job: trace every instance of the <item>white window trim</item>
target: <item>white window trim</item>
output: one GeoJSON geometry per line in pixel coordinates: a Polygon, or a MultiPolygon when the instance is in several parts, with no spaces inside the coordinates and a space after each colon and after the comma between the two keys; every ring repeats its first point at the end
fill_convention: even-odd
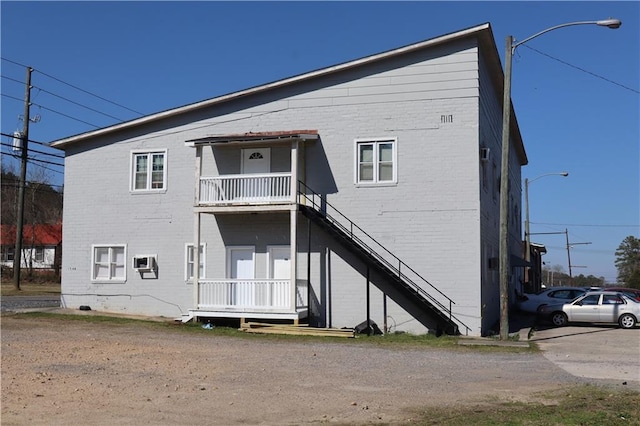
{"type": "Polygon", "coordinates": [[[41,246],[42,247],[35,247],[34,250],[34,261],[39,263],[43,263],[45,260],[45,247],[41,246]]]}
{"type": "Polygon", "coordinates": [[[127,259],[127,244],[93,244],[91,247],[91,257],[90,274],[90,278],[92,283],[125,283],[127,280],[127,268],[128,264],[127,259]],[[123,257],[124,261],[124,278],[114,278],[110,279],[100,278],[94,278],[95,268],[95,252],[96,248],[103,248],[105,247],[110,248],[120,247],[124,248],[124,253],[123,257]]]}
{"type": "MultiPolygon", "coordinates": [[[[193,243],[185,243],[185,256],[184,261],[185,273],[184,271],[185,282],[189,283],[193,283],[193,278],[189,276],[188,266],[189,260],[189,249],[195,246],[193,243]]],[[[200,245],[202,248],[202,254],[199,260],[202,265],[202,274],[198,279],[206,279],[206,254],[207,252],[206,247],[206,243],[201,243],[200,245]]]]}
{"type": "MultiPolygon", "coordinates": [[[[130,177],[129,182],[130,192],[135,194],[146,193],[163,193],[167,191],[168,173],[168,149],[159,149],[155,150],[149,149],[137,149],[130,151],[130,162],[129,173],[130,177]],[[163,188],[154,189],[150,187],[143,189],[135,189],[135,156],[141,154],[145,154],[149,155],[154,154],[164,154],[163,173],[163,188]]],[[[151,184],[152,168],[152,161],[148,161],[148,175],[147,179],[149,187],[151,184]]]]}
{"type": "Polygon", "coordinates": [[[397,185],[397,179],[398,163],[397,159],[398,145],[398,137],[380,137],[378,138],[356,138],[354,141],[354,182],[356,186],[393,186],[397,185]],[[359,181],[359,145],[368,143],[376,145],[379,143],[386,143],[384,142],[393,144],[393,177],[391,181],[378,181],[377,174],[378,176],[378,150],[374,148],[374,180],[370,182],[366,181],[359,181]]]}

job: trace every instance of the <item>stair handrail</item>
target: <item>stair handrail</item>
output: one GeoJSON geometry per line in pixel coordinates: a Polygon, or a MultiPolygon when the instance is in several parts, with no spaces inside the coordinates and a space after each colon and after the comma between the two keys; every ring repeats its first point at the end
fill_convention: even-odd
{"type": "Polygon", "coordinates": [[[362,248],[367,250],[371,256],[376,258],[397,274],[400,279],[409,284],[418,292],[448,314],[450,320],[454,320],[466,328],[467,334],[471,329],[453,314],[452,307],[455,303],[454,301],[431,283],[420,274],[390,251],[331,204],[323,196],[312,189],[302,181],[298,181],[298,196],[310,201],[314,210],[322,214],[325,218],[330,219],[333,224],[340,228],[354,241],[362,248]],[[402,267],[408,270],[438,293],[449,302],[449,307],[446,306],[427,292],[402,271],[402,267]],[[354,227],[387,253],[398,262],[398,267],[393,266],[390,262],[359,238],[353,234],[354,227]],[[349,223],[350,227],[349,229],[325,211],[318,209],[315,200],[317,196],[324,204],[329,207],[349,223]],[[305,192],[301,191],[301,187],[305,189],[305,192]]]}

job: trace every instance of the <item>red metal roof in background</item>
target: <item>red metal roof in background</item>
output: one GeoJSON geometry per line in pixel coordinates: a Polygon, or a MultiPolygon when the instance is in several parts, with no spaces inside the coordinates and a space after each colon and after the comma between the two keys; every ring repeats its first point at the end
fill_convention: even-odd
{"type": "MultiPolygon", "coordinates": [[[[23,230],[23,244],[32,244],[39,246],[56,246],[62,243],[62,224],[38,224],[36,225],[24,225],[23,230]]],[[[0,236],[2,245],[15,245],[16,239],[16,226],[12,225],[0,225],[0,236]]]]}

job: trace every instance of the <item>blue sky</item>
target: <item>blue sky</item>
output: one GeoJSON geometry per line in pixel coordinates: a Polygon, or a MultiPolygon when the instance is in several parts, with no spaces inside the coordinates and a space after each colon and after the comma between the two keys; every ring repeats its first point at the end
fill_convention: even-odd
{"type": "MultiPolygon", "coordinates": [[[[1,2],[2,133],[10,134],[23,126],[20,120],[23,108],[25,68],[14,63],[34,67],[31,116],[40,115],[40,121],[30,125],[30,140],[46,142],[147,114],[172,108],[392,49],[490,21],[501,57],[507,34],[520,41],[546,28],[568,22],[597,20],[615,16],[624,22],[618,31],[591,25],[562,28],[536,38],[516,49],[513,65],[513,101],[529,159],[521,175],[532,180],[547,173],[570,172],[569,177],[543,176],[528,186],[532,240],[547,245],[546,264],[568,267],[565,229],[573,246],[570,251],[573,274],[603,276],[610,281],[615,280],[614,251],[627,235],[640,236],[640,60],[640,7],[638,2],[508,2],[434,2],[1,2]]],[[[46,163],[46,172],[56,184],[62,184],[62,167],[46,163]]],[[[60,158],[39,154],[39,159],[60,163],[60,158]]],[[[57,153],[47,147],[30,145],[45,152],[57,153]]],[[[12,159],[4,154],[1,161],[10,164],[12,159]]],[[[11,140],[2,135],[3,145],[11,140]]]]}

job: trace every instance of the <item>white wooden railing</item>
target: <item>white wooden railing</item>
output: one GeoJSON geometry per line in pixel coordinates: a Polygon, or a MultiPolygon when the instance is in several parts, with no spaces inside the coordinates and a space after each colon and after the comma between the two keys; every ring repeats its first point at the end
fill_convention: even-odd
{"type": "Polygon", "coordinates": [[[267,174],[229,175],[210,177],[200,177],[200,193],[199,204],[215,204],[248,203],[281,202],[291,200],[291,173],[271,173],[267,174]]]}
{"type": "MultiPolygon", "coordinates": [[[[265,279],[245,280],[227,279],[225,280],[199,280],[198,289],[199,298],[198,309],[218,309],[236,311],[290,312],[292,308],[291,299],[291,280],[275,280],[265,279]]],[[[303,307],[307,305],[307,280],[298,280],[296,287],[296,308],[303,307]]]]}

